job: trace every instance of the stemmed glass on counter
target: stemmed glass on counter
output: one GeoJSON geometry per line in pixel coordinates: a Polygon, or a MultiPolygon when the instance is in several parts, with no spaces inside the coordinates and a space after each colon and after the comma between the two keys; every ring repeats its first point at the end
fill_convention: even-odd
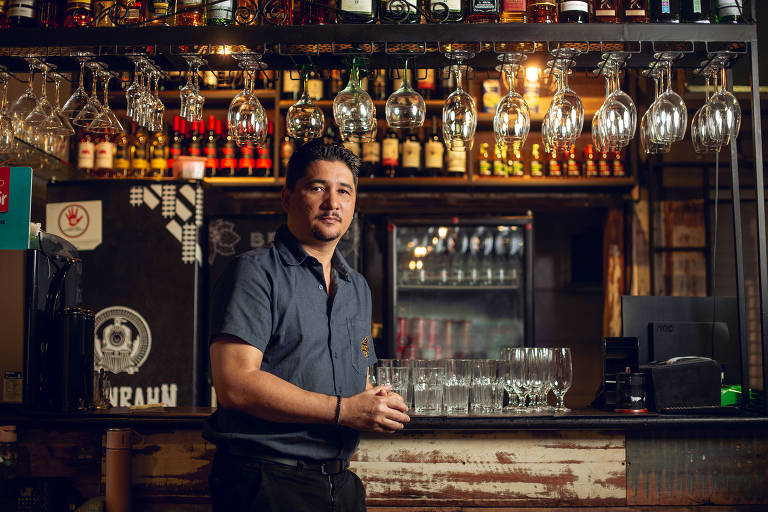
{"type": "Polygon", "coordinates": [[[300,71],[302,83],[302,92],[298,101],[289,108],[286,114],[286,131],[289,136],[304,143],[321,137],[323,133],[325,122],[325,117],[323,111],[313,101],[308,92],[308,82],[312,67],[304,65],[300,71]]]}

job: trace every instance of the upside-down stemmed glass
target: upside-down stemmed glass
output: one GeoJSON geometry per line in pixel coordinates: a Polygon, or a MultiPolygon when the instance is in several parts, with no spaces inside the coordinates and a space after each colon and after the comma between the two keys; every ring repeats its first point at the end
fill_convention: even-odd
{"type": "Polygon", "coordinates": [[[95,133],[114,135],[123,131],[123,127],[115,115],[111,110],[108,104],[108,92],[109,82],[113,75],[110,71],[104,71],[100,73],[104,84],[104,99],[101,113],[88,125],[88,130],[95,133]]]}
{"type": "Polygon", "coordinates": [[[302,93],[298,101],[289,108],[286,114],[286,131],[289,136],[304,143],[321,137],[323,133],[325,120],[323,111],[313,102],[308,92],[308,81],[311,71],[310,66],[304,66],[300,72],[303,85],[302,93]]]}
{"type": "Polygon", "coordinates": [[[576,49],[564,48],[553,50],[552,54],[554,58],[552,72],[556,80],[557,88],[546,113],[542,128],[542,137],[545,147],[555,151],[564,151],[569,150],[581,133],[583,126],[584,109],[580,98],[568,85],[567,77],[573,64],[573,58],[580,53],[576,49]],[[544,121],[547,125],[545,130],[544,121]]]}
{"type": "Polygon", "coordinates": [[[671,87],[671,61],[675,59],[677,54],[669,53],[662,53],[655,56],[660,59],[658,65],[660,72],[661,88],[662,92],[648,109],[648,124],[652,142],[663,144],[672,143],[682,140],[687,128],[687,108],[683,100],[671,87]]]}
{"type": "Polygon", "coordinates": [[[422,95],[413,89],[410,84],[408,76],[408,59],[405,59],[404,66],[402,71],[403,77],[400,87],[390,95],[386,102],[385,109],[385,113],[387,122],[390,127],[398,129],[420,128],[424,122],[426,110],[426,105],[422,95]]]}
{"type": "MultiPolygon", "coordinates": [[[[705,102],[696,112],[691,119],[691,139],[694,150],[697,154],[706,153],[712,151],[719,151],[723,143],[722,138],[713,138],[710,132],[709,118],[711,114],[710,99],[710,78],[716,80],[716,73],[711,69],[706,71],[705,78],[705,102]]],[[[721,130],[720,135],[725,135],[721,130]]]]}
{"type": "Polygon", "coordinates": [[[199,84],[199,69],[202,65],[207,64],[205,60],[196,55],[185,55],[184,58],[188,64],[187,81],[185,85],[180,89],[180,97],[181,103],[180,112],[180,116],[190,122],[201,121],[203,116],[203,105],[205,100],[204,96],[200,93],[199,84]]]}
{"type": "Polygon", "coordinates": [[[126,105],[126,116],[131,119],[135,119],[137,98],[141,95],[140,91],[142,87],[139,78],[144,60],[142,57],[131,57],[134,64],[133,80],[129,86],[125,91],[126,105]]]}
{"type": "Polygon", "coordinates": [[[12,119],[9,115],[7,105],[7,91],[10,75],[4,72],[0,72],[0,153],[5,153],[9,152],[13,149],[14,135],[12,119]]]}
{"type": "Polygon", "coordinates": [[[722,140],[724,145],[729,143],[731,140],[735,140],[739,133],[741,120],[741,110],[738,101],[735,97],[727,88],[727,81],[726,68],[730,54],[725,53],[716,57],[714,65],[714,72],[720,74],[720,81],[716,83],[715,89],[713,94],[708,101],[712,115],[708,117],[709,130],[713,137],[719,140],[722,140]]]}
{"type": "Polygon", "coordinates": [[[59,105],[60,95],[60,88],[63,78],[59,73],[54,73],[53,78],[55,89],[55,100],[50,114],[46,120],[40,126],[41,130],[54,136],[67,137],[75,134],[75,131],[68,119],[62,113],[59,105]]]}
{"type": "Polygon", "coordinates": [[[101,114],[102,108],[101,104],[98,98],[97,86],[98,84],[98,75],[102,67],[101,63],[90,61],[85,65],[91,70],[92,78],[92,92],[86,105],[77,115],[72,121],[73,125],[85,128],[95,119],[101,114]]]}
{"type": "MultiPolygon", "coordinates": [[[[655,142],[651,132],[649,116],[650,116],[651,107],[649,107],[643,115],[641,119],[639,131],[641,147],[642,151],[647,154],[659,154],[669,152],[672,143],[667,143],[655,142]]],[[[654,79],[654,86],[655,98],[658,99],[660,92],[660,72],[658,68],[654,67],[643,71],[643,75],[654,79]]]]}
{"type": "Polygon", "coordinates": [[[552,368],[553,372],[553,377],[551,383],[551,389],[557,400],[555,411],[561,413],[571,410],[564,406],[564,396],[571,387],[573,378],[572,373],[572,367],[571,352],[570,348],[557,348],[552,350],[553,364],[552,368]]]}
{"type": "Polygon", "coordinates": [[[530,115],[528,106],[525,100],[516,90],[516,73],[526,56],[519,53],[504,53],[497,57],[502,60],[501,71],[508,87],[508,93],[498,102],[494,118],[494,133],[498,145],[505,144],[511,148],[517,144],[520,148],[524,145],[530,130],[530,115]]]}
{"type": "Polygon", "coordinates": [[[371,142],[375,140],[377,128],[376,119],[376,108],[370,96],[360,85],[360,67],[363,62],[357,58],[352,61],[348,85],[335,96],[333,104],[334,121],[339,130],[343,142],[371,142]]]}
{"type": "Polygon", "coordinates": [[[41,62],[38,65],[42,73],[42,82],[41,93],[38,99],[38,103],[25,119],[25,125],[32,127],[37,127],[43,124],[53,111],[53,107],[47,98],[47,89],[48,73],[51,69],[51,65],[41,62]]]}
{"type": "Polygon", "coordinates": [[[233,55],[239,62],[240,67],[244,70],[245,85],[244,90],[237,94],[230,103],[228,111],[228,132],[239,146],[246,146],[250,144],[261,146],[265,142],[268,131],[268,120],[264,109],[254,91],[254,85],[256,74],[266,66],[261,60],[261,55],[249,53],[233,55]]]}
{"type": "Polygon", "coordinates": [[[78,86],[61,108],[61,114],[69,120],[73,120],[86,105],[88,103],[89,97],[84,87],[85,65],[87,61],[93,58],[93,54],[86,52],[79,52],[73,55],[78,59],[80,69],[78,79],[78,86]]]}
{"type": "Polygon", "coordinates": [[[30,68],[27,88],[21,96],[16,101],[10,109],[10,113],[14,126],[14,132],[18,137],[23,133],[25,126],[25,119],[35,108],[38,102],[37,96],[35,95],[33,86],[34,78],[34,73],[38,60],[34,58],[27,58],[26,60],[30,68]]]}
{"type": "Polygon", "coordinates": [[[457,62],[450,67],[450,72],[455,76],[456,89],[446,99],[442,114],[443,138],[446,145],[450,151],[470,151],[473,146],[477,123],[477,111],[474,98],[463,89],[463,76],[465,68],[463,61],[473,56],[466,52],[450,52],[445,56],[457,62]]]}
{"type": "Polygon", "coordinates": [[[621,66],[624,58],[623,54],[608,54],[603,57],[606,61],[602,69],[606,80],[606,99],[593,116],[592,127],[592,136],[596,149],[601,152],[618,151],[626,147],[634,137],[637,123],[637,110],[631,97],[621,90],[619,80],[621,66]]]}

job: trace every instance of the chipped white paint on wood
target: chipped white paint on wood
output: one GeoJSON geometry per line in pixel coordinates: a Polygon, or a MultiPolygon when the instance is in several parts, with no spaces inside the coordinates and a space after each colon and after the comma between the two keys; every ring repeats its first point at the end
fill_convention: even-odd
{"type": "Polygon", "coordinates": [[[497,505],[563,505],[618,506],[626,504],[625,442],[623,433],[605,432],[551,432],[517,432],[462,435],[454,433],[440,433],[383,437],[366,436],[362,440],[351,467],[365,483],[369,502],[373,504],[462,503],[497,505]]]}

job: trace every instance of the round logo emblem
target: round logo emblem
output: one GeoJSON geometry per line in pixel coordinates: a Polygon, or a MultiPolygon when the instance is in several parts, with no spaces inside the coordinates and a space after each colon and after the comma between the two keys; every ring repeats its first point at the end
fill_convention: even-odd
{"type": "Polygon", "coordinates": [[[82,235],[88,229],[90,220],[87,210],[79,204],[70,204],[63,208],[59,214],[58,219],[58,225],[61,232],[69,238],[76,238],[82,235]]]}
{"type": "Polygon", "coordinates": [[[125,372],[129,374],[135,374],[148,357],[151,347],[151,332],[145,319],[136,311],[124,306],[113,306],[100,310],[95,317],[95,365],[96,371],[103,369],[115,373],[125,372]]]}

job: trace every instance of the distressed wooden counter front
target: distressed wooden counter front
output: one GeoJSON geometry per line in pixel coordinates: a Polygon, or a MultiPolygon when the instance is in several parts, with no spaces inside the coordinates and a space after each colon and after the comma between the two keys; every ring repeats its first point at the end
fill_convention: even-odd
{"type": "MultiPolygon", "coordinates": [[[[626,417],[591,411],[558,418],[415,418],[404,432],[394,435],[364,435],[351,466],[366,484],[369,511],[453,511],[477,509],[524,512],[558,509],[562,511],[588,510],[592,512],[653,510],[768,511],[768,441],[765,436],[768,418],[626,417]]],[[[215,448],[200,437],[200,426],[209,410],[168,411],[120,413],[61,418],[42,418],[3,417],[2,424],[18,424],[22,450],[21,473],[32,476],[71,476],[85,497],[103,493],[103,433],[109,427],[129,427],[136,431],[133,455],[133,488],[137,510],[208,511],[207,478],[215,448]]]]}

